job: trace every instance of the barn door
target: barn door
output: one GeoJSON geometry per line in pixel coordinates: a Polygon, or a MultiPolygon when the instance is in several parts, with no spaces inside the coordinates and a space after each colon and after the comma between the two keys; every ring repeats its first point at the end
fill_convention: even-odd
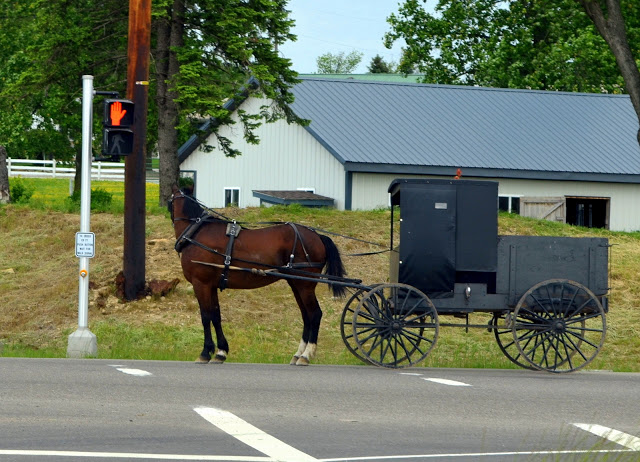
{"type": "Polygon", "coordinates": [[[566,202],[564,197],[522,197],[520,200],[520,215],[523,216],[560,222],[566,222],[566,202]]]}

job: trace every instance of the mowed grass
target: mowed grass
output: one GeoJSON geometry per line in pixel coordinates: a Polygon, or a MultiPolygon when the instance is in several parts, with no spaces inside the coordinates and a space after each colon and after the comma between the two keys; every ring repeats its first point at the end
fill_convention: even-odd
{"type": "MultiPolygon", "coordinates": [[[[74,255],[75,234],[79,229],[79,212],[68,212],[69,180],[21,179],[34,187],[34,193],[28,204],[14,204],[0,207],[0,230],[3,240],[0,250],[0,342],[5,356],[66,357],[67,336],[77,328],[78,292],[78,260],[74,255]]],[[[173,248],[175,237],[166,209],[158,206],[158,184],[148,184],[146,198],[146,279],[181,279],[175,291],[164,298],[149,297],[125,304],[115,297],[115,277],[122,268],[124,186],[122,182],[92,182],[92,189],[100,188],[114,195],[110,213],[92,213],[91,229],[96,235],[96,256],[90,260],[90,294],[89,327],[98,339],[99,358],[127,359],[194,360],[202,348],[202,332],[197,303],[191,287],[183,278],[178,257],[173,248]]],[[[580,228],[501,213],[498,224],[500,234],[581,236],[607,237],[611,242],[610,293],[610,311],[607,317],[607,337],[603,349],[588,368],[640,372],[640,312],[638,308],[640,272],[640,233],[621,233],[580,228]]],[[[280,281],[270,286],[254,290],[225,290],[220,295],[225,332],[230,344],[229,361],[246,362],[288,363],[298,344],[302,327],[299,311],[286,282],[280,281]]],[[[385,246],[389,243],[389,210],[339,212],[341,211],[293,207],[280,207],[219,210],[227,216],[242,221],[294,221],[385,246]]],[[[484,329],[444,328],[440,329],[438,343],[423,365],[431,367],[516,368],[500,351],[491,332],[484,329]]],[[[344,346],[340,332],[340,320],[346,299],[333,299],[328,289],[320,284],[317,294],[324,313],[316,362],[324,364],[362,364],[344,346]]],[[[348,254],[379,250],[377,246],[332,235],[342,253],[349,276],[373,284],[388,281],[389,255],[352,256],[348,254]]],[[[469,321],[474,324],[487,324],[491,315],[477,312],[469,321]]],[[[455,322],[445,317],[442,322],[455,322]]]]}

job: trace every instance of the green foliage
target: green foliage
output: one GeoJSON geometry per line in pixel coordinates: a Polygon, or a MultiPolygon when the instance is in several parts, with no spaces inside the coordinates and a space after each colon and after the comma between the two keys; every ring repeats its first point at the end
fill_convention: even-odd
{"type": "MultiPolygon", "coordinates": [[[[389,47],[397,39],[404,39],[408,44],[399,67],[402,72],[409,72],[415,68],[425,75],[424,82],[432,83],[478,85],[507,88],[526,88],[548,90],[621,93],[624,89],[624,83],[612,53],[587,16],[579,3],[574,0],[545,0],[532,2],[487,0],[439,0],[435,8],[435,14],[428,14],[420,0],[405,0],[397,13],[390,16],[391,31],[385,35],[385,44],[389,47]]],[[[640,4],[629,0],[621,0],[632,50],[640,51],[640,4]]]]}
{"type": "MultiPolygon", "coordinates": [[[[290,69],[291,61],[278,55],[277,46],[296,38],[290,31],[293,23],[286,8],[286,0],[277,0],[265,2],[248,2],[237,0],[207,0],[194,5],[187,4],[183,17],[184,33],[175,49],[180,70],[168,78],[180,109],[180,129],[183,139],[196,131],[203,118],[215,118],[215,123],[210,128],[215,134],[220,125],[236,123],[231,117],[233,109],[226,104],[232,96],[239,102],[251,95],[264,97],[274,102],[260,108],[258,113],[251,113],[241,110],[236,112],[246,140],[250,143],[258,143],[255,130],[262,122],[271,122],[283,118],[290,123],[306,123],[292,112],[288,106],[294,100],[290,89],[297,81],[297,73],[290,69]],[[247,84],[249,78],[255,79],[253,83],[247,84]]],[[[241,154],[228,140],[218,135],[219,145],[228,156],[241,154]]],[[[174,12],[166,9],[166,16],[174,12]]]]}
{"type": "Polygon", "coordinates": [[[330,52],[323,54],[316,59],[317,67],[317,72],[321,74],[347,74],[352,73],[362,60],[363,53],[355,50],[347,54],[343,52],[334,54],[330,52]]]}
{"type": "Polygon", "coordinates": [[[16,203],[28,203],[35,191],[35,187],[33,185],[27,184],[20,178],[15,178],[10,183],[10,190],[11,200],[16,203]]]}
{"type": "MultiPolygon", "coordinates": [[[[91,203],[90,207],[92,211],[101,212],[110,212],[113,199],[113,194],[101,188],[92,189],[91,194],[91,203]]],[[[81,201],[81,195],[79,190],[76,190],[68,199],[69,211],[79,210],[81,201]]]]}
{"type": "MultiPolygon", "coordinates": [[[[81,138],[81,75],[94,75],[96,89],[114,85],[122,92],[126,66],[122,65],[126,57],[127,20],[128,8],[118,0],[25,0],[18,2],[3,2],[0,8],[0,28],[3,32],[0,38],[0,100],[5,108],[0,114],[0,140],[6,145],[9,156],[24,158],[54,158],[68,161],[74,157],[81,138]]],[[[99,129],[99,118],[95,118],[94,132],[99,129]]]]}
{"type": "Polygon", "coordinates": [[[393,63],[389,63],[385,62],[383,58],[379,55],[374,56],[371,61],[368,67],[369,73],[395,73],[395,66],[393,63]]]}

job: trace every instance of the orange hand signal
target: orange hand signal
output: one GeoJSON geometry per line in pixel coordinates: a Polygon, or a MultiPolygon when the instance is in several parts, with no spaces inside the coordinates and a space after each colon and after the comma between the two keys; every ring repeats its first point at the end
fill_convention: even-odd
{"type": "Polygon", "coordinates": [[[113,126],[119,126],[122,119],[126,115],[127,110],[123,110],[121,102],[114,102],[110,107],[110,115],[113,126]]]}

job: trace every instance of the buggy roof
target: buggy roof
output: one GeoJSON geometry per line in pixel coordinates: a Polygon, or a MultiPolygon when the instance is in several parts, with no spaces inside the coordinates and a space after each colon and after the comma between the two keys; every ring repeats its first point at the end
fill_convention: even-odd
{"type": "Polygon", "coordinates": [[[497,185],[497,182],[491,181],[467,180],[443,179],[406,178],[399,178],[392,181],[388,189],[391,196],[391,205],[400,205],[401,193],[402,190],[407,188],[416,189],[425,189],[425,194],[427,194],[427,185],[453,185],[456,183],[461,183],[469,185],[484,186],[497,185]]]}

